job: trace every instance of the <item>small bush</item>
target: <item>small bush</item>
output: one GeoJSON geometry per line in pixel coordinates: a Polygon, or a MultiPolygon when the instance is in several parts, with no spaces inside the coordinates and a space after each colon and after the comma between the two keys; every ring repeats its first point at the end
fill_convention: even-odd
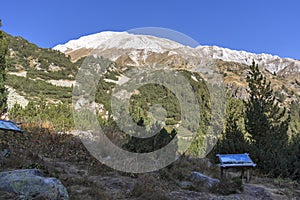
{"type": "Polygon", "coordinates": [[[140,198],[138,199],[145,199],[143,200],[149,199],[167,200],[169,199],[167,195],[164,191],[166,190],[165,185],[160,179],[159,181],[159,177],[153,174],[149,173],[148,174],[144,174],[140,175],[137,179],[137,181],[132,191],[131,192],[131,196],[138,197],[140,198]]]}

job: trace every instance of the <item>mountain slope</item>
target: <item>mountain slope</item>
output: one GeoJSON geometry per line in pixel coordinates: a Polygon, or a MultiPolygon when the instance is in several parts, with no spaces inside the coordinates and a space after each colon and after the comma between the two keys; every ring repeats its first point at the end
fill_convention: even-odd
{"type": "Polygon", "coordinates": [[[5,33],[4,36],[8,44],[7,69],[7,78],[6,85],[9,91],[8,100],[8,108],[10,108],[16,103],[26,107],[28,100],[33,100],[42,97],[51,102],[70,101],[72,91],[70,86],[77,72],[79,65],[78,63],[72,63],[69,58],[62,53],[58,51],[50,49],[43,49],[21,37],[14,37],[5,33]],[[68,85],[70,87],[64,87],[64,85],[68,85]]]}
{"type": "MultiPolygon", "coordinates": [[[[7,84],[14,92],[11,98],[19,95],[23,96],[27,99],[36,99],[36,97],[41,95],[51,102],[55,102],[63,100],[68,100],[72,93],[71,88],[78,69],[85,56],[91,53],[96,53],[115,61],[118,67],[129,65],[138,67],[144,64],[151,64],[155,63],[164,64],[178,69],[198,71],[197,65],[201,64],[199,57],[209,57],[213,58],[216,66],[224,78],[226,85],[234,91],[234,95],[242,98],[246,98],[246,85],[245,78],[248,68],[247,63],[251,63],[253,59],[265,63],[263,71],[272,84],[275,91],[282,101],[289,102],[296,99],[300,93],[298,61],[290,59],[285,59],[265,54],[254,54],[241,51],[236,51],[213,46],[200,46],[196,48],[188,47],[177,43],[173,41],[151,36],[138,36],[122,32],[104,32],[84,37],[77,40],[73,40],[64,45],[57,45],[54,50],[48,49],[42,49],[35,45],[20,37],[13,37],[8,34],[4,34],[9,46],[9,54],[7,58],[8,68],[8,77],[7,84]],[[98,50],[93,49],[99,46],[98,50]],[[73,62],[69,59],[73,57],[73,62]],[[269,73],[274,71],[278,73],[269,73]]],[[[18,102],[23,105],[26,102],[18,102]]]]}
{"type": "Polygon", "coordinates": [[[85,36],[70,41],[65,44],[58,45],[53,48],[71,56],[72,60],[75,61],[85,56],[92,54],[97,54],[105,57],[122,65],[128,65],[139,66],[139,65],[156,63],[180,66],[185,62],[187,67],[198,65],[200,63],[199,59],[204,58],[220,59],[224,61],[241,63],[242,64],[250,65],[253,60],[268,71],[286,77],[290,76],[297,78],[300,72],[300,61],[288,58],[282,58],[268,54],[257,54],[241,51],[232,50],[215,46],[199,46],[195,48],[192,48],[167,39],[144,35],[137,35],[124,32],[102,32],[85,36]],[[170,63],[171,59],[175,62],[170,63]]]}

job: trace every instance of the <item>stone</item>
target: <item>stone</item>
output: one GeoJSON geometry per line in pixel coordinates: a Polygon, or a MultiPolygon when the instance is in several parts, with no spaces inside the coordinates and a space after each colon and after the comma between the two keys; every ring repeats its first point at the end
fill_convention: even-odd
{"type": "Polygon", "coordinates": [[[19,199],[19,195],[14,193],[2,191],[0,191],[0,199],[2,200],[6,200],[19,199]]]}
{"type": "Polygon", "coordinates": [[[192,182],[187,181],[184,181],[180,182],[180,187],[183,189],[187,189],[188,190],[193,188],[193,186],[192,182]]]}
{"type": "Polygon", "coordinates": [[[3,149],[1,152],[1,156],[4,157],[8,157],[10,152],[9,151],[8,149],[3,149]]]}
{"type": "Polygon", "coordinates": [[[55,178],[47,178],[43,177],[43,171],[36,169],[23,169],[19,170],[0,172],[0,191],[2,191],[19,194],[20,199],[33,199],[37,197],[46,199],[57,200],[69,200],[69,196],[67,190],[59,180],[55,178]]]}
{"type": "Polygon", "coordinates": [[[204,186],[205,187],[210,189],[211,188],[218,185],[220,182],[220,180],[218,179],[212,178],[205,175],[199,172],[192,172],[190,178],[191,182],[196,184],[199,185],[199,184],[204,186]]]}

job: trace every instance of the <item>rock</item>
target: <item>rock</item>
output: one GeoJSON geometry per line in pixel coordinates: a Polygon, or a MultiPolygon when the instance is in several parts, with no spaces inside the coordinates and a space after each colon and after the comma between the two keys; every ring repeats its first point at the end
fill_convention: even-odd
{"type": "Polygon", "coordinates": [[[220,180],[209,177],[199,172],[192,172],[191,175],[190,180],[197,185],[202,185],[207,188],[209,189],[213,187],[218,185],[220,182],[220,180]]]}
{"type": "Polygon", "coordinates": [[[21,199],[33,199],[38,197],[41,198],[55,200],[69,200],[69,196],[66,189],[58,179],[54,178],[47,178],[43,177],[42,171],[37,169],[25,169],[21,170],[9,171],[4,172],[0,172],[0,191],[3,191],[13,193],[17,193],[21,199]]]}
{"type": "Polygon", "coordinates": [[[1,151],[1,155],[4,159],[4,157],[8,157],[10,152],[9,151],[8,149],[4,149],[1,151]]]}
{"type": "Polygon", "coordinates": [[[0,191],[0,199],[2,200],[6,200],[19,199],[19,197],[18,199],[19,195],[15,193],[10,192],[0,191]]]}
{"type": "Polygon", "coordinates": [[[8,92],[7,101],[8,110],[10,110],[10,108],[12,108],[15,104],[19,104],[21,107],[25,108],[29,102],[26,98],[18,93],[17,92],[16,90],[10,87],[6,86],[8,92]]]}
{"type": "Polygon", "coordinates": [[[62,80],[49,80],[45,81],[51,84],[56,86],[67,87],[71,87],[75,85],[75,81],[60,79],[62,80]]]}
{"type": "Polygon", "coordinates": [[[201,164],[201,166],[205,166],[207,169],[211,168],[213,165],[208,158],[199,158],[199,164],[201,164]]]}
{"type": "Polygon", "coordinates": [[[198,200],[211,199],[211,195],[209,193],[201,192],[192,191],[186,190],[183,190],[179,191],[171,191],[169,194],[169,199],[172,200],[198,200]]]}
{"type": "Polygon", "coordinates": [[[183,189],[188,189],[186,190],[193,188],[193,184],[191,182],[187,181],[184,181],[180,182],[180,187],[183,189]]]}
{"type": "Polygon", "coordinates": [[[135,186],[136,182],[137,181],[131,178],[122,176],[116,177],[110,177],[94,176],[90,176],[88,179],[91,183],[99,188],[104,188],[108,189],[110,194],[110,198],[108,199],[124,199],[124,195],[126,195],[130,194],[133,190],[135,186]]]}

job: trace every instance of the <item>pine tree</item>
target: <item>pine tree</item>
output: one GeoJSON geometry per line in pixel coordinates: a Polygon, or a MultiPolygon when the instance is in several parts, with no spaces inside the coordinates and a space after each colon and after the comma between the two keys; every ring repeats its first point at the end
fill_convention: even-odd
{"type": "Polygon", "coordinates": [[[250,71],[246,79],[248,86],[249,99],[246,103],[246,116],[245,125],[247,132],[251,135],[253,142],[251,146],[252,156],[262,171],[262,172],[272,174],[276,176],[286,174],[287,162],[285,152],[287,146],[288,138],[287,129],[288,131],[289,117],[287,117],[285,108],[281,108],[275,98],[271,86],[271,84],[261,72],[258,67],[258,66],[254,61],[250,67],[250,71]]]}
{"type": "Polygon", "coordinates": [[[245,110],[244,106],[243,101],[233,97],[229,94],[227,95],[226,104],[225,127],[218,141],[213,150],[210,154],[209,157],[217,161],[215,154],[225,154],[246,153],[249,151],[249,147],[247,135],[245,134],[244,121],[245,110]]]}
{"type": "MultiPolygon", "coordinates": [[[[6,77],[5,73],[6,63],[5,57],[8,49],[6,41],[4,38],[3,32],[0,29],[0,113],[2,116],[5,112],[7,105],[7,92],[4,84],[5,84],[6,77]]],[[[0,27],[2,26],[1,21],[0,19],[0,27]]]]}
{"type": "Polygon", "coordinates": [[[300,180],[300,144],[300,134],[294,134],[296,135],[292,135],[292,141],[290,145],[290,150],[289,167],[290,177],[296,180],[300,180]]]}
{"type": "Polygon", "coordinates": [[[289,167],[290,177],[297,180],[300,180],[300,131],[300,107],[299,102],[295,101],[293,101],[290,106],[290,110],[291,120],[289,129],[289,133],[291,137],[289,145],[290,156],[289,161],[289,167]]]}
{"type": "Polygon", "coordinates": [[[292,101],[290,105],[290,112],[291,120],[289,129],[291,136],[299,135],[300,131],[300,106],[298,101],[292,101]]]}

